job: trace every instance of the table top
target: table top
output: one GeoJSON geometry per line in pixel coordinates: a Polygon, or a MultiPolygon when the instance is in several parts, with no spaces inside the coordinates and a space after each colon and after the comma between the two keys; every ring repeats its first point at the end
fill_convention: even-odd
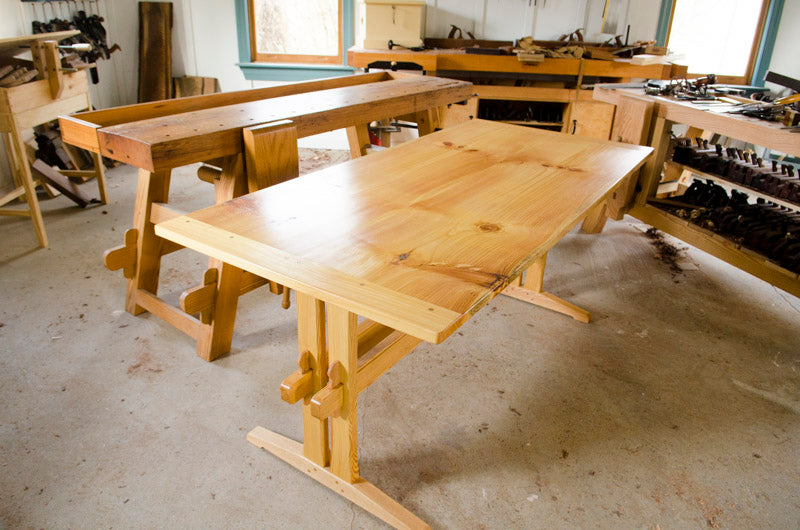
{"type": "Polygon", "coordinates": [[[156,225],[156,234],[429,342],[440,343],[562,238],[589,210],[643,163],[653,149],[480,120],[476,120],[385,150],[156,225]]]}
{"type": "Polygon", "coordinates": [[[800,135],[785,129],[783,123],[771,122],[738,114],[732,114],[724,111],[734,108],[732,105],[695,103],[666,96],[645,95],[642,89],[596,87],[593,92],[593,99],[620,106],[624,96],[653,101],[656,105],[656,115],[667,120],[690,125],[736,139],[777,150],[792,155],[800,155],[800,135]]]}
{"type": "MultiPolygon", "coordinates": [[[[85,124],[92,135],[97,134],[102,154],[116,160],[151,171],[176,167],[242,152],[242,128],[285,119],[292,120],[297,128],[298,136],[302,137],[393,116],[402,115],[468,99],[475,91],[469,82],[425,76],[408,76],[389,80],[224,105],[106,126],[96,130],[89,123],[85,124]]],[[[80,123],[81,114],[74,118],[62,117],[62,131],[68,132],[64,139],[69,142],[72,136],[71,127],[80,123]]]]}

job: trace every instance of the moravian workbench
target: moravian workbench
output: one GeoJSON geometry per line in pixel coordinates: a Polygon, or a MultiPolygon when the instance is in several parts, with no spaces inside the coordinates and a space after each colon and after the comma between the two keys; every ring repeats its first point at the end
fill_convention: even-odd
{"type": "Polygon", "coordinates": [[[516,55],[487,55],[466,53],[464,49],[431,49],[417,52],[403,49],[377,50],[353,47],[348,50],[348,64],[358,68],[367,68],[376,64],[404,63],[417,65],[428,75],[464,80],[474,82],[476,97],[467,105],[451,105],[442,112],[441,119],[446,122],[465,114],[533,127],[598,138],[608,139],[614,115],[614,106],[593,99],[591,90],[582,89],[582,85],[599,82],[627,82],[634,78],[667,79],[686,76],[686,66],[667,64],[635,65],[629,59],[603,60],[578,58],[546,58],[540,62],[532,63],[519,62],[516,55]]]}
{"type": "Polygon", "coordinates": [[[206,209],[156,224],[157,235],[223,261],[230,275],[246,270],[294,289],[297,295],[299,369],[282,381],[281,398],[292,404],[302,400],[303,444],[258,426],[247,435],[250,442],[271,452],[329,488],[396,527],[426,527],[425,523],[360,476],[357,453],[357,396],[421,342],[441,343],[500,292],[538,304],[548,302],[539,298],[545,254],[596,205],[602,203],[625,178],[641,166],[652,149],[480,120],[474,120],[371,155],[285,182],[206,209]]]}
{"type": "MultiPolygon", "coordinates": [[[[179,309],[157,297],[161,257],[182,247],[154,235],[153,224],[180,215],[167,207],[171,169],[189,164],[210,161],[222,170],[199,171],[199,177],[214,183],[217,204],[298,175],[296,139],[346,127],[353,157],[364,154],[369,143],[367,125],[372,121],[398,117],[416,122],[421,136],[431,132],[438,126],[436,108],[471,97],[471,83],[432,77],[382,73],[373,73],[282,86],[161,101],[59,117],[63,141],[140,168],[132,228],[126,232],[124,245],[105,252],[104,263],[112,270],[122,269],[127,280],[126,310],[135,315],[148,310],[195,339],[198,355],[209,361],[230,350],[238,296],[268,282],[248,272],[227,283],[220,263],[212,261],[200,285],[183,292],[179,309]],[[281,127],[281,120],[291,120],[292,127],[281,127]],[[291,143],[293,150],[283,149],[291,143]]],[[[288,291],[271,282],[271,291],[284,294],[284,306],[288,306],[288,291]]]]}

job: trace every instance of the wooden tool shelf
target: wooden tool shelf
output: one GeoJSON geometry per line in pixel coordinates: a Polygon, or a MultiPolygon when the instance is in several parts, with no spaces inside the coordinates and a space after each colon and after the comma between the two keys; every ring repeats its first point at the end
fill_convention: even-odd
{"type": "Polygon", "coordinates": [[[665,161],[665,165],[674,167],[679,171],[687,171],[702,179],[710,180],[723,187],[729,190],[734,189],[755,198],[759,198],[778,205],[795,211],[800,212],[800,205],[775,197],[760,190],[757,190],[743,184],[731,181],[721,176],[701,171],[690,166],[672,161],[665,161]]]}
{"type": "MultiPolygon", "coordinates": [[[[559,105],[561,116],[560,120],[520,120],[510,117],[489,119],[604,139],[609,139],[614,115],[614,106],[592,100],[591,91],[579,89],[581,85],[590,80],[601,79],[611,82],[629,81],[634,78],[665,79],[686,74],[686,66],[656,64],[643,66],[631,64],[630,60],[620,59],[613,61],[586,59],[560,59],[546,58],[541,62],[528,64],[520,62],[515,55],[486,55],[468,54],[462,49],[439,49],[416,52],[405,50],[371,50],[355,47],[348,49],[348,64],[362,69],[377,61],[418,64],[426,74],[469,81],[473,83],[477,99],[473,113],[485,118],[484,101],[515,101],[559,105]]],[[[448,112],[463,112],[464,109],[453,107],[445,111],[444,121],[448,112]]]]}
{"type": "MultiPolygon", "coordinates": [[[[638,135],[629,131],[614,138],[654,146],[654,157],[639,174],[635,195],[618,208],[609,208],[620,214],[613,218],[621,218],[621,213],[627,213],[771,284],[796,296],[800,296],[800,277],[795,273],[775,263],[759,253],[741,246],[734,241],[681,218],[659,207],[654,199],[665,163],[676,164],[666,160],[671,130],[674,124],[685,124],[703,131],[708,131],[791,155],[800,155],[800,136],[782,128],[781,124],[756,119],[740,115],[708,110],[692,103],[659,96],[646,96],[638,89],[616,89],[597,87],[593,95],[596,100],[617,105],[617,118],[622,131],[625,120],[634,124],[633,113],[647,109],[652,115],[652,124],[650,119],[635,122],[641,129],[638,133],[640,141],[629,139],[638,135]]],[[[679,166],[719,183],[725,187],[738,189],[742,192],[797,211],[798,206],[741,185],[685,166],[679,166]]]]}

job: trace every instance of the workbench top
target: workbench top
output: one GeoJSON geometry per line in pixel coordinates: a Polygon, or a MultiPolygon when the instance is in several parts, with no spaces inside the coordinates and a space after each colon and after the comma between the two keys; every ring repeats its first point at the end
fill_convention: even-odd
{"type": "MultiPolygon", "coordinates": [[[[96,136],[100,152],[105,156],[150,171],[170,168],[240,153],[242,149],[242,128],[285,119],[294,121],[299,136],[303,137],[385,117],[428,109],[469,98],[474,91],[468,82],[424,76],[406,76],[367,83],[242,102],[232,102],[226,98],[220,106],[203,106],[203,95],[196,99],[198,108],[144,119],[128,115],[128,111],[135,111],[135,106],[119,109],[118,113],[128,116],[124,122],[107,125],[87,121],[103,111],[60,117],[62,134],[66,142],[90,149],[91,144],[86,138],[96,136]]],[[[159,102],[163,108],[180,105],[182,100],[159,102]]],[[[358,82],[358,77],[354,76],[351,81],[358,82]]]]}
{"type": "Polygon", "coordinates": [[[155,226],[158,235],[429,342],[441,342],[563,237],[589,210],[643,163],[652,149],[480,120],[475,120],[405,144],[311,174],[155,226]]]}

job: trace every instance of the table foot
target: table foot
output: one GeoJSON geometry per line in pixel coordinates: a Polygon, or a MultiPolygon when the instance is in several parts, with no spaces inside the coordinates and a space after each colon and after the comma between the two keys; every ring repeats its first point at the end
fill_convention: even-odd
{"type": "Polygon", "coordinates": [[[261,427],[257,427],[248,433],[247,438],[250,443],[268,451],[338,494],[396,528],[431,528],[427,524],[372,484],[362,479],[349,483],[333,474],[328,467],[323,467],[304,457],[302,444],[261,427]]]}
{"type": "Polygon", "coordinates": [[[526,288],[513,285],[509,285],[503,292],[504,295],[570,316],[574,319],[589,324],[591,316],[589,312],[548,292],[537,292],[526,288]]]}

